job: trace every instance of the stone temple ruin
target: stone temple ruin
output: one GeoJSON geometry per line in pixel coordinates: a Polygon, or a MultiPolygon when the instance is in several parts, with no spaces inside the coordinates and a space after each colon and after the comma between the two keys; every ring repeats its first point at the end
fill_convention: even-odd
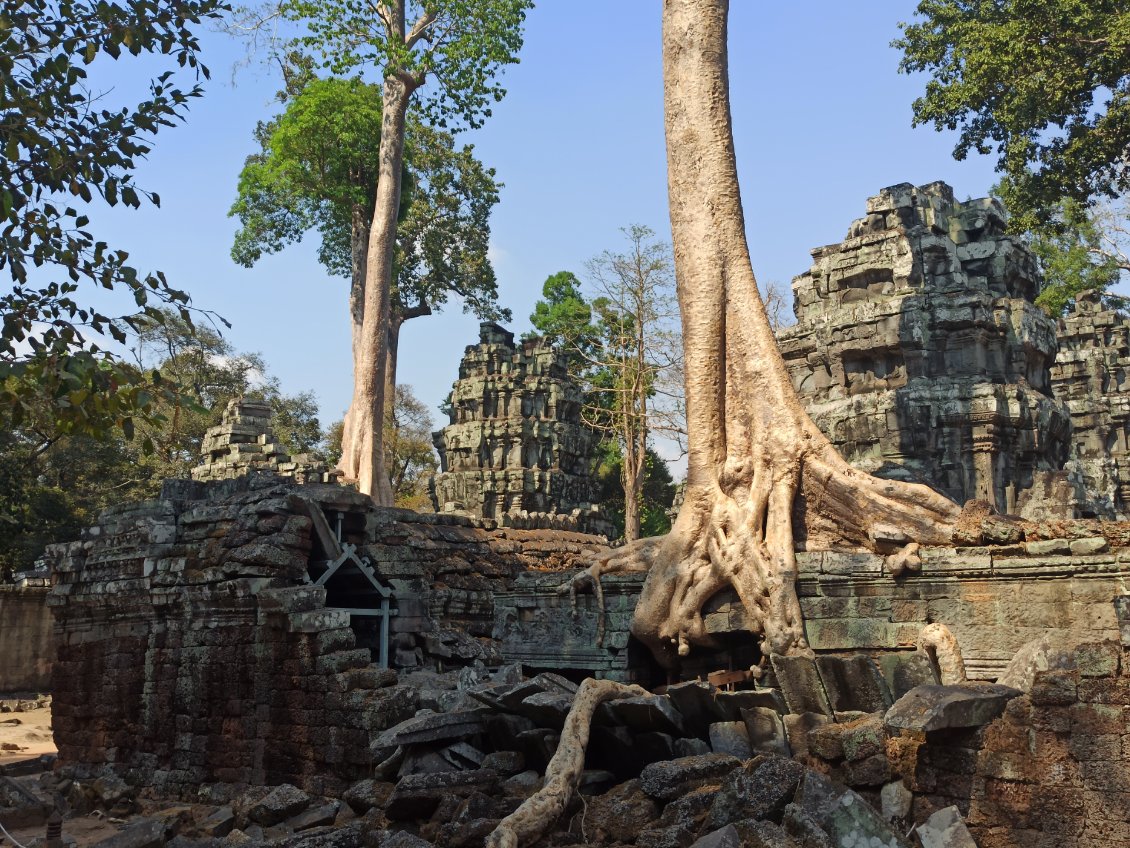
{"type": "Polygon", "coordinates": [[[557,528],[605,534],[612,530],[594,505],[596,484],[590,472],[596,435],[581,423],[582,390],[568,375],[565,357],[539,338],[515,344],[514,335],[491,321],[480,324],[480,342],[467,348],[450,398],[450,424],[433,436],[440,459],[440,473],[433,479],[433,498],[438,512],[458,512],[498,521],[505,526],[557,528]]]}
{"type": "Polygon", "coordinates": [[[795,324],[778,335],[796,389],[814,419],[848,460],[874,474],[927,482],[957,501],[984,500],[1003,512],[1039,519],[1077,515],[1114,518],[1126,515],[1127,427],[1130,417],[1125,371],[1129,356],[1126,318],[1083,296],[1067,318],[1057,322],[1033,304],[1041,283],[1034,256],[1020,238],[1004,233],[1004,209],[991,198],[958,203],[946,183],[895,185],[868,199],[867,216],[852,223],[845,242],[814,249],[812,269],[793,280],[795,324]]]}
{"type": "Polygon", "coordinates": [[[958,204],[938,185],[887,189],[844,244],[816,250],[814,269],[797,280],[799,324],[782,341],[795,382],[839,446],[882,472],[924,478],[959,497],[975,495],[1030,511],[1030,521],[987,516],[961,527],[951,546],[923,548],[921,568],[894,575],[884,557],[861,551],[797,550],[798,593],[812,656],[762,658],[736,595],[723,591],[707,604],[704,621],[717,646],[692,653],[677,671],[658,668],[628,629],[644,578],[637,573],[605,577],[602,595],[570,592],[571,576],[607,545],[592,534],[512,526],[510,516],[584,506],[580,485],[564,500],[549,480],[585,452],[564,427],[571,396],[552,355],[488,324],[460,370],[437,495],[458,508],[427,515],[385,508],[337,483],[301,477],[271,449],[236,474],[231,445],[272,443],[259,411],[235,405],[209,444],[211,472],[196,480],[167,482],[158,500],[112,508],[77,542],[51,547],[48,604],[54,616],[53,719],[59,754],[52,773],[19,777],[26,765],[0,766],[0,824],[43,823],[56,807],[77,815],[93,809],[127,822],[104,848],[283,846],[316,848],[481,848],[494,827],[537,789],[582,676],[636,681],[651,693],[609,702],[597,711],[579,794],[540,846],[613,845],[646,848],[771,848],[1124,846],[1130,844],[1130,524],[1036,513],[1069,491],[1068,510],[1118,514],[1124,507],[1126,323],[1084,298],[1060,330],[1060,359],[1053,364],[1056,330],[1029,307],[1039,285],[1023,247],[1002,234],[993,203],[958,204]],[[526,453],[525,439],[557,434],[561,454],[526,453]]]}
{"type": "Polygon", "coordinates": [[[848,460],[879,473],[889,471],[930,482],[958,502],[981,499],[1010,514],[1026,513],[1033,493],[1047,487],[1044,479],[1062,470],[1069,451],[1070,414],[1062,402],[1053,397],[1049,371],[1056,354],[1055,322],[1033,304],[1040,283],[1035,258],[1018,238],[1004,234],[1004,209],[991,198],[959,204],[946,184],[936,183],[916,188],[907,184],[891,187],[868,201],[866,217],[853,223],[844,242],[813,250],[813,268],[793,281],[796,323],[781,334],[781,346],[796,388],[816,422],[848,460]]]}

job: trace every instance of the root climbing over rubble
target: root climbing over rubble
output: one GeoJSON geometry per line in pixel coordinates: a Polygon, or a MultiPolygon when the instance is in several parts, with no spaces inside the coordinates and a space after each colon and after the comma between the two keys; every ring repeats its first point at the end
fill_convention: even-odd
{"type": "MultiPolygon", "coordinates": [[[[811,420],[796,395],[759,294],[748,251],[730,120],[726,42],[728,0],[663,0],[663,71],[669,198],[678,295],[682,318],[689,468],[683,505],[668,536],[633,543],[598,560],[579,580],[592,582],[602,611],[601,574],[634,571],[648,573],[631,629],[663,665],[673,666],[696,645],[709,645],[702,614],[703,605],[720,590],[733,586],[762,638],[762,654],[808,652],[796,590],[796,538],[802,534],[809,547],[863,547],[892,556],[887,562],[896,570],[914,569],[918,563],[916,544],[949,543],[961,511],[954,503],[925,486],[880,480],[849,466],[811,420]]],[[[538,835],[561,813],[581,766],[596,691],[615,685],[587,680],[564,729],[545,789],[503,822],[487,843],[490,848],[517,848],[538,835]]],[[[562,589],[576,593],[577,580],[562,589]]]]}
{"type": "Polygon", "coordinates": [[[517,848],[531,844],[546,832],[566,809],[583,770],[592,717],[597,707],[605,701],[650,694],[639,686],[627,685],[605,680],[586,679],[579,688],[561,734],[557,749],[547,767],[543,787],[511,814],[502,820],[486,841],[486,848],[517,848]]]}

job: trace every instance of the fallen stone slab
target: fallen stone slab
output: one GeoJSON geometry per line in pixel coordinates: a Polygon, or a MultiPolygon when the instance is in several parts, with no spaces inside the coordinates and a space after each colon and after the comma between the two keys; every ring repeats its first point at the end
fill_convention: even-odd
{"type": "Polygon", "coordinates": [[[894,703],[889,688],[879,668],[871,658],[861,653],[850,657],[822,656],[816,658],[817,669],[830,705],[834,711],[859,711],[868,713],[886,710],[894,703]]]}
{"type": "Polygon", "coordinates": [[[877,661],[891,692],[892,698],[896,701],[917,686],[941,683],[936,669],[924,653],[917,651],[905,651],[881,655],[877,661]]]}
{"type": "Polygon", "coordinates": [[[442,757],[458,769],[476,769],[482,767],[485,754],[467,742],[456,742],[447,746],[440,752],[442,757]]]}
{"type": "Polygon", "coordinates": [[[871,848],[910,848],[907,842],[893,830],[883,817],[859,795],[851,790],[835,786],[825,777],[812,770],[806,770],[797,789],[795,804],[829,836],[832,844],[836,846],[867,846],[871,848]]]}
{"type": "Polygon", "coordinates": [[[461,740],[484,731],[483,721],[490,711],[485,709],[477,709],[447,713],[431,713],[407,719],[381,733],[372,744],[373,749],[392,749],[403,745],[461,740]]]}
{"type": "Polygon", "coordinates": [[[638,780],[630,780],[616,786],[604,793],[587,801],[587,820],[592,822],[591,837],[601,842],[612,842],[629,843],[634,842],[639,833],[658,819],[660,813],[656,802],[644,792],[638,780]]]}
{"type": "Polygon", "coordinates": [[[787,757],[791,755],[790,747],[786,737],[784,724],[780,715],[776,709],[764,707],[755,707],[741,709],[741,716],[746,727],[751,747],[754,752],[771,753],[787,757]]]}
{"type": "Polygon", "coordinates": [[[286,825],[296,833],[314,828],[332,825],[335,821],[341,806],[341,801],[332,800],[326,803],[312,807],[286,820],[286,825]]]}
{"type": "Polygon", "coordinates": [[[409,775],[401,779],[385,805],[385,813],[392,820],[403,820],[425,818],[431,815],[443,799],[451,797],[464,797],[477,790],[490,795],[498,786],[498,773],[488,768],[479,770],[409,775]]]}
{"type": "Polygon", "coordinates": [[[269,827],[280,823],[296,815],[309,807],[313,800],[306,792],[290,784],[283,784],[272,789],[268,794],[247,812],[250,820],[264,827],[269,827]]]}
{"type": "Polygon", "coordinates": [[[750,736],[745,722],[739,721],[713,722],[709,727],[709,736],[711,749],[716,753],[728,754],[743,760],[752,758],[752,748],[750,736]]]}
{"type": "Polygon", "coordinates": [[[224,806],[215,810],[201,821],[198,826],[199,831],[209,837],[216,838],[222,838],[226,836],[234,829],[235,821],[235,814],[231,806],[224,806]]]}
{"type": "Polygon", "coordinates": [[[790,713],[798,714],[807,713],[815,713],[832,716],[833,712],[829,703],[814,660],[803,655],[787,656],[772,654],[770,659],[773,670],[790,713]]]}
{"type": "Polygon", "coordinates": [[[516,707],[514,711],[531,719],[540,726],[562,727],[574,700],[574,694],[558,691],[545,691],[536,693],[526,698],[516,707]]]}
{"type": "Polygon", "coordinates": [[[639,777],[641,786],[648,795],[662,801],[671,801],[693,789],[711,783],[719,783],[723,777],[741,765],[741,760],[729,755],[712,753],[649,764],[643,769],[639,777]]]}
{"type": "Polygon", "coordinates": [[[747,819],[736,823],[733,826],[741,839],[743,848],[824,848],[824,846],[791,839],[788,833],[772,821],[760,821],[747,819]]]}
{"type": "Polygon", "coordinates": [[[761,689],[726,691],[720,691],[716,693],[715,700],[718,707],[725,713],[725,720],[740,720],[742,709],[763,708],[771,709],[782,715],[789,711],[781,690],[773,688],[761,689]]]}
{"type": "Polygon", "coordinates": [[[692,848],[742,848],[744,843],[741,836],[731,823],[724,827],[710,832],[700,838],[693,843],[692,848]]]}
{"type": "Polygon", "coordinates": [[[887,728],[925,732],[949,728],[975,727],[985,725],[1001,715],[1010,700],[1022,693],[1018,690],[997,684],[973,682],[950,685],[923,685],[911,690],[890,708],[884,716],[884,722],[887,728]]]}
{"type": "Polygon", "coordinates": [[[937,811],[930,816],[925,823],[918,826],[915,832],[922,848],[978,848],[968,830],[957,806],[951,806],[937,811]]]}
{"type": "Polygon", "coordinates": [[[699,681],[690,681],[667,686],[665,693],[682,717],[688,730],[699,731],[706,728],[710,723],[732,719],[725,708],[718,702],[717,697],[720,693],[713,685],[699,681]]]}
{"type": "Polygon", "coordinates": [[[156,819],[146,818],[132,822],[119,832],[94,844],[93,848],[161,848],[166,840],[166,828],[165,823],[156,819]]]}
{"type": "Polygon", "coordinates": [[[343,798],[356,815],[363,815],[371,809],[376,808],[383,808],[394,789],[394,785],[390,783],[377,781],[372,779],[366,779],[356,783],[344,793],[343,798]]]}
{"type": "Polygon", "coordinates": [[[675,708],[667,695],[651,695],[617,700],[609,703],[609,708],[618,720],[628,727],[642,731],[657,731],[679,736],[684,734],[683,718],[675,708]]]}
{"type": "Polygon", "coordinates": [[[325,827],[308,830],[302,833],[283,837],[272,844],[288,848],[364,848],[366,841],[366,827],[363,821],[353,821],[341,827],[325,827]]]}
{"type": "Polygon", "coordinates": [[[792,802],[806,770],[800,763],[780,756],[760,755],[729,773],[723,781],[706,819],[705,826],[713,830],[744,819],[779,819],[786,805],[792,802]]]}
{"type": "Polygon", "coordinates": [[[782,824],[785,832],[799,848],[838,848],[828,835],[810,815],[799,805],[794,802],[786,806],[782,819],[782,824]]]}

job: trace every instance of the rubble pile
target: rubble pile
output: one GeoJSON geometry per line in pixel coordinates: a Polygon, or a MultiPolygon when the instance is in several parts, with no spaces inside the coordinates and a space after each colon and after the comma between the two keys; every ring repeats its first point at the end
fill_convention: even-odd
{"type": "MultiPolygon", "coordinates": [[[[882,667],[865,657],[774,658],[764,680],[776,686],[728,692],[697,681],[670,685],[655,693],[608,702],[597,710],[578,795],[541,845],[636,845],[642,848],[713,848],[746,845],[792,848],[856,845],[988,848],[1044,838],[1061,845],[1125,845],[1127,821],[1121,741],[1130,731],[1130,669],[1117,642],[1075,648],[1066,666],[1035,672],[1029,693],[985,681],[941,686],[927,654],[912,652],[882,667]]],[[[61,798],[72,817],[98,808],[124,827],[104,848],[128,845],[224,848],[246,845],[429,848],[479,848],[501,820],[537,790],[578,686],[553,672],[526,676],[518,664],[490,670],[478,663],[453,672],[403,672],[383,679],[396,701],[415,704],[413,713],[371,737],[368,775],[332,792],[304,790],[290,783],[263,787],[224,782],[185,787],[173,803],[131,772],[84,773],[67,765],[39,778],[0,778],[0,821],[18,818],[24,828],[43,821],[61,798]]]]}

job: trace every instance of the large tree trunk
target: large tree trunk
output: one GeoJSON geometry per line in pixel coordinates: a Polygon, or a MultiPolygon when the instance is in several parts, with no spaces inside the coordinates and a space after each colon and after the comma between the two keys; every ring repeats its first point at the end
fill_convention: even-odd
{"type": "Polygon", "coordinates": [[[795,539],[799,529],[810,545],[839,544],[892,552],[916,542],[949,542],[959,507],[926,487],[879,480],[850,467],[809,418],[793,389],[758,291],[747,246],[731,129],[727,72],[727,0],[665,0],[663,19],[664,89],[669,195],[678,294],[682,315],[688,431],[688,474],[684,502],[670,534],[660,542],[630,546],[594,567],[594,574],[621,569],[650,569],[633,622],[633,633],[670,665],[695,644],[709,644],[701,614],[702,605],[720,590],[732,585],[762,636],[764,653],[807,650],[795,588],[795,539]]]}
{"type": "Polygon", "coordinates": [[[401,183],[407,107],[411,91],[403,79],[390,74],[383,84],[383,106],[377,189],[365,263],[361,333],[354,347],[354,392],[343,430],[342,456],[339,465],[346,478],[356,482],[360,491],[371,495],[379,505],[391,505],[393,499],[384,460],[383,429],[392,272],[401,183]]]}
{"type": "MultiPolygon", "coordinates": [[[[927,487],[879,480],[849,467],[812,422],[794,392],[757,289],[746,242],[730,122],[726,46],[727,0],[664,0],[663,57],[669,196],[678,294],[682,315],[688,433],[688,473],[684,503],[669,535],[628,545],[593,565],[589,573],[599,586],[601,572],[648,571],[631,630],[667,665],[697,644],[709,644],[700,609],[716,592],[733,585],[755,627],[761,631],[764,654],[807,651],[796,590],[795,534],[802,529],[809,543],[837,544],[891,551],[895,561],[903,564],[920,542],[949,542],[960,508],[927,487]]],[[[488,837],[488,848],[516,848],[534,841],[562,811],[556,773],[553,793],[538,793],[488,837]]],[[[592,704],[586,700],[569,713],[559,744],[571,762],[582,756],[592,704]]],[[[579,767],[564,776],[575,780],[579,767]]]]}

